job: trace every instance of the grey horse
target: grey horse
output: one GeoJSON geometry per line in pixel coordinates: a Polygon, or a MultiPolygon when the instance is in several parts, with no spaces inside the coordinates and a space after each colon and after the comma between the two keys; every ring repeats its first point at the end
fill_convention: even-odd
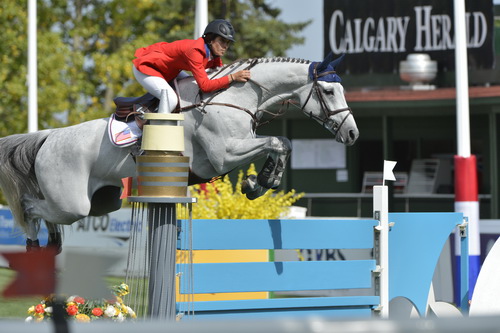
{"type": "MultiPolygon", "coordinates": [[[[329,56],[322,62],[311,62],[299,59],[281,58],[248,59],[233,63],[210,75],[216,77],[228,74],[244,68],[251,68],[252,81],[244,83],[234,83],[227,89],[209,94],[202,94],[192,77],[178,81],[181,111],[185,114],[184,126],[185,134],[185,155],[190,157],[191,183],[203,182],[261,158],[268,158],[257,177],[248,177],[241,188],[250,200],[262,195],[269,189],[278,187],[291,151],[291,143],[286,137],[260,136],[256,134],[256,127],[269,109],[278,103],[289,103],[292,99],[296,108],[331,132],[337,141],[350,146],[355,142],[359,133],[350,109],[345,101],[344,90],[334,69],[340,60],[329,56]]],[[[49,229],[49,244],[61,248],[60,225],[68,225],[87,216],[98,216],[117,210],[121,207],[121,178],[135,176],[136,170],[131,148],[117,148],[110,143],[107,133],[107,119],[98,119],[67,127],[45,130],[33,133],[12,135],[0,139],[0,184],[16,222],[26,232],[28,248],[39,246],[37,233],[42,219],[49,229]]]]}

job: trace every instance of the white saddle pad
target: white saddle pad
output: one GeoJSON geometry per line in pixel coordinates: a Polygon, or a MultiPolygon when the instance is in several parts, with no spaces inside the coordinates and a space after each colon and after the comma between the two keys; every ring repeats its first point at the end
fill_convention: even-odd
{"type": "Polygon", "coordinates": [[[135,143],[142,135],[142,130],[140,130],[134,119],[126,123],[121,121],[117,121],[114,114],[110,116],[108,123],[108,132],[110,140],[114,146],[121,147],[127,147],[135,143]]]}

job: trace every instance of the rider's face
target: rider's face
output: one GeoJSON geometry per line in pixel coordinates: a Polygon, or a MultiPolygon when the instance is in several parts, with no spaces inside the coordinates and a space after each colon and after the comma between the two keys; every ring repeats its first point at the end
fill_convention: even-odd
{"type": "Polygon", "coordinates": [[[214,55],[219,57],[223,56],[228,49],[231,42],[231,41],[220,36],[217,36],[211,43],[212,53],[213,51],[214,55]]]}

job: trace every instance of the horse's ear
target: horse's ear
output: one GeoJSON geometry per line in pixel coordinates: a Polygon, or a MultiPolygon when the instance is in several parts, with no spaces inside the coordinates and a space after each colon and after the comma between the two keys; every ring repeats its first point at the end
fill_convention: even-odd
{"type": "Polygon", "coordinates": [[[345,54],[344,52],[341,56],[331,62],[331,65],[333,69],[337,69],[335,68],[341,63],[345,56],[345,54]]]}
{"type": "Polygon", "coordinates": [[[333,57],[333,52],[330,52],[325,58],[318,66],[317,68],[317,72],[319,73],[325,70],[328,66],[331,61],[332,63],[333,57]]]}

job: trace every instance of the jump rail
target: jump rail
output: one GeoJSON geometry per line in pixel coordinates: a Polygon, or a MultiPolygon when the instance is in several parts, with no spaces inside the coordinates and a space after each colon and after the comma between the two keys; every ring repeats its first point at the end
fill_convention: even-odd
{"type": "MultiPolygon", "coordinates": [[[[376,259],[349,261],[300,261],[278,262],[223,263],[193,264],[193,293],[253,292],[260,291],[291,291],[372,288],[374,284],[372,276],[377,267],[376,259]]],[[[340,221],[330,220],[193,220],[193,250],[276,249],[332,249],[374,248],[373,229],[378,225],[378,221],[372,220],[340,221]],[[344,235],[360,235],[355,239],[349,239],[344,235]]],[[[333,315],[333,311],[340,315],[367,315],[381,303],[378,295],[368,296],[336,297],[313,297],[251,300],[194,302],[194,312],[196,316],[208,315],[239,316],[243,314],[269,315],[284,314],[296,315],[300,314],[333,315]]],[[[181,284],[181,293],[188,293],[187,287],[181,284]]],[[[187,308],[187,304],[178,303],[178,309],[187,308]]]]}
{"type": "MultiPolygon", "coordinates": [[[[359,296],[300,297],[223,301],[200,301],[191,303],[177,302],[177,311],[180,315],[187,309],[193,310],[196,317],[227,318],[312,315],[331,316],[388,316],[388,300],[398,297],[405,297],[413,303],[420,314],[425,315],[427,306],[427,298],[435,267],[442,249],[449,235],[459,226],[464,230],[462,240],[463,274],[467,272],[467,234],[462,214],[458,213],[396,213],[387,215],[391,227],[386,226],[389,235],[388,248],[388,263],[383,260],[383,242],[388,243],[381,235],[383,214],[375,214],[380,220],[193,220],[191,231],[186,221],[181,221],[179,239],[185,239],[184,233],[190,233],[192,237],[191,245],[193,250],[282,249],[373,249],[373,259],[361,260],[265,262],[235,263],[193,263],[192,276],[189,283],[180,283],[180,294],[270,291],[285,291],[338,290],[349,289],[351,293],[356,289],[359,296]],[[383,288],[385,278],[389,288],[383,288]]],[[[462,295],[467,295],[468,275],[462,275],[462,295]]],[[[190,247],[179,240],[178,249],[186,250],[190,247]]]]}

